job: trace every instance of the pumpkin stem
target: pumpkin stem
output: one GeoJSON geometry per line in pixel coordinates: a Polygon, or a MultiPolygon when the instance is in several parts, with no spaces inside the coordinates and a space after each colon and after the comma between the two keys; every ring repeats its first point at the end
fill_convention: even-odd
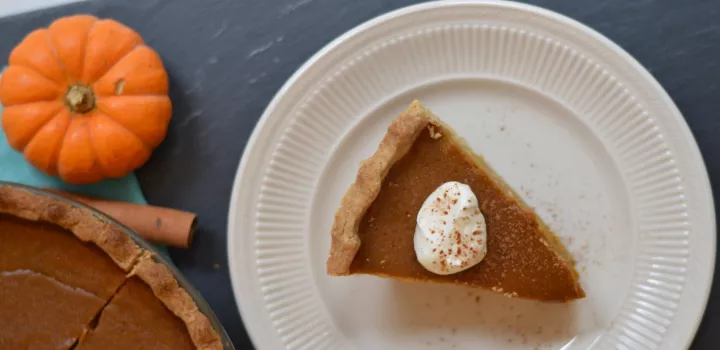
{"type": "Polygon", "coordinates": [[[71,86],[70,87],[65,96],[65,101],[72,112],[79,113],[85,113],[95,108],[95,98],[94,93],[88,85],[76,84],[71,86]]]}

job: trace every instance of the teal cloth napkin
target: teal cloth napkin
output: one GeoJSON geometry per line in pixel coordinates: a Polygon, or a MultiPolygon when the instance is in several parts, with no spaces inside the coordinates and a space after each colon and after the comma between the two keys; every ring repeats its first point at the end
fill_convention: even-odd
{"type": "MultiPolygon", "coordinates": [[[[71,185],[64,182],[58,178],[47,175],[38,170],[32,166],[26,161],[21,153],[17,152],[8,145],[5,134],[0,127],[0,180],[14,182],[42,188],[48,187],[105,199],[131,202],[141,204],[147,204],[136,178],[133,174],[127,176],[120,179],[112,179],[89,185],[71,185]]],[[[0,114],[2,111],[2,107],[0,107],[0,114]]]]}
{"type": "MultiPolygon", "coordinates": [[[[10,147],[2,128],[0,128],[0,180],[19,183],[40,188],[47,187],[104,199],[130,202],[140,204],[147,204],[136,177],[132,174],[119,179],[112,179],[89,185],[70,185],[57,178],[45,174],[30,165],[21,154],[10,147]]],[[[167,257],[169,257],[165,246],[155,246],[167,257]]],[[[0,122],[2,113],[2,106],[0,106],[0,122]]]]}

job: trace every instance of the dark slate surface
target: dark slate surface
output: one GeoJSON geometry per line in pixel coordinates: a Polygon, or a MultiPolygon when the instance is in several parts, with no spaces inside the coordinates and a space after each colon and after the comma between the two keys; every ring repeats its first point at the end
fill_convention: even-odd
{"type": "MultiPolygon", "coordinates": [[[[0,63],[6,63],[9,51],[31,29],[45,25],[61,15],[83,12],[119,19],[139,31],[164,59],[171,78],[171,97],[176,108],[169,136],[138,175],[147,198],[151,203],[198,212],[201,222],[196,242],[190,251],[170,250],[175,262],[211,304],[238,349],[252,348],[234,303],[229,280],[226,253],[226,215],[233,178],[244,146],[253,127],[276,91],[302,63],[329,41],[356,25],[377,15],[413,3],[408,0],[231,0],[221,1],[199,0],[103,0],[40,11],[0,20],[0,63]]],[[[609,37],[636,57],[663,85],[681,109],[698,141],[713,182],[720,180],[720,136],[720,44],[719,2],[704,1],[544,0],[535,3],[579,20],[609,37]]],[[[704,320],[692,348],[711,349],[720,339],[720,290],[714,288],[704,320]]]]}

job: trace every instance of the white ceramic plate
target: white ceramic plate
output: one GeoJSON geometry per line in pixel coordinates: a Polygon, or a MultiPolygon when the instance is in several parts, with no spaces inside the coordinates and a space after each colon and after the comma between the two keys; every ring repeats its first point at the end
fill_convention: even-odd
{"type": "Polygon", "coordinates": [[[229,258],[235,296],[252,339],[259,349],[486,349],[509,348],[620,349],[682,349],[690,344],[706,305],[715,258],[715,221],[709,181],[695,142],[679,111],[657,82],[627,53],[591,29],[552,12],[514,3],[445,1],[410,7],[379,17],[354,29],[328,45],[300,69],[280,91],[262,117],[247,146],[235,182],[229,217],[229,258]],[[570,304],[545,304],[519,300],[457,286],[409,284],[367,276],[329,277],[324,273],[333,216],[362,159],[373,153],[390,121],[416,97],[459,132],[511,184],[564,241],[576,259],[587,298],[570,304]]]}

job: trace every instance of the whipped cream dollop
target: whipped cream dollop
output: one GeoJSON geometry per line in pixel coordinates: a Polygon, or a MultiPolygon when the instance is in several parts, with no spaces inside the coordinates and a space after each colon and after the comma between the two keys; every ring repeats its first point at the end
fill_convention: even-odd
{"type": "Polygon", "coordinates": [[[447,182],[436,189],[424,202],[417,216],[417,224],[414,236],[414,246],[417,258],[421,265],[435,274],[446,275],[457,273],[469,268],[482,261],[487,252],[485,219],[480,210],[477,198],[468,185],[457,182],[447,182]]]}

